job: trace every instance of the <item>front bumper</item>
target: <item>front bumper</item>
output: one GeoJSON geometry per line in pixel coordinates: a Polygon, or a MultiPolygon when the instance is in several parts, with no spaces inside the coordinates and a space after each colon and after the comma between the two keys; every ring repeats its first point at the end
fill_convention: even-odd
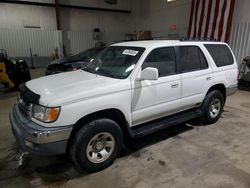
{"type": "Polygon", "coordinates": [[[72,130],[72,126],[68,126],[53,128],[49,128],[43,127],[33,122],[25,117],[19,109],[17,105],[15,105],[12,110],[10,114],[10,121],[12,129],[13,134],[15,137],[22,150],[27,151],[34,154],[41,155],[55,155],[62,154],[66,152],[67,142],[70,136],[72,130]]]}
{"type": "Polygon", "coordinates": [[[236,84],[237,85],[228,86],[230,87],[226,88],[226,95],[228,96],[232,95],[236,93],[238,89],[238,85],[236,84]]]}

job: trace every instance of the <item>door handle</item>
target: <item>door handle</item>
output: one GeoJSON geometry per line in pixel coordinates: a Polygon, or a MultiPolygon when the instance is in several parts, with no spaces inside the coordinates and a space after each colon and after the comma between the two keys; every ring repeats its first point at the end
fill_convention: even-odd
{"type": "Polygon", "coordinates": [[[177,83],[172,83],[171,86],[172,88],[176,88],[180,85],[177,83]]]}

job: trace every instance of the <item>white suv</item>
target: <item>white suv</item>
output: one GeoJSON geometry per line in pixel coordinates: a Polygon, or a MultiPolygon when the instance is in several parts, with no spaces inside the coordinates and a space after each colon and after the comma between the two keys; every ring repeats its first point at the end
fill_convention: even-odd
{"type": "Polygon", "coordinates": [[[207,124],[215,123],[220,117],[227,96],[236,92],[237,88],[237,65],[234,55],[227,44],[219,42],[195,41],[149,41],[127,42],[115,44],[107,48],[84,69],[40,78],[28,82],[21,85],[17,103],[10,114],[10,119],[13,132],[22,149],[36,154],[47,155],[54,155],[68,152],[76,165],[81,169],[92,171],[98,171],[110,166],[117,157],[125,140],[130,137],[135,138],[199,117],[207,124]]]}

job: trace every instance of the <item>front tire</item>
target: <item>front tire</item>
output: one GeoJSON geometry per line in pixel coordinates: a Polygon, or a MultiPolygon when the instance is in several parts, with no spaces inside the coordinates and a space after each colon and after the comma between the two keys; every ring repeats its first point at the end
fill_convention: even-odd
{"type": "Polygon", "coordinates": [[[201,120],[202,118],[203,123],[208,124],[212,124],[217,122],[221,115],[223,111],[224,103],[225,100],[221,92],[217,90],[215,90],[210,92],[209,92],[205,98],[203,102],[202,109],[202,115],[203,113],[201,120]]]}
{"type": "Polygon", "coordinates": [[[120,128],[117,123],[112,120],[104,118],[94,120],[90,122],[85,125],[78,131],[73,140],[70,146],[70,155],[72,160],[75,164],[80,170],[85,170],[91,172],[96,172],[104,169],[110,166],[119,155],[122,147],[123,139],[122,132],[120,128]]]}

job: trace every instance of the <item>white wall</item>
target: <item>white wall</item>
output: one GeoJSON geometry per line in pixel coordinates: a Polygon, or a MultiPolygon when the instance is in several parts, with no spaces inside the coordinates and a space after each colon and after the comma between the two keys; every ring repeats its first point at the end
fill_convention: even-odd
{"type": "MultiPolygon", "coordinates": [[[[71,31],[83,31],[90,32],[96,27],[100,28],[103,33],[103,38],[105,42],[110,43],[116,42],[125,39],[125,34],[131,31],[131,14],[125,13],[98,11],[80,9],[62,8],[60,10],[61,20],[61,24],[62,30],[71,31]]],[[[0,28],[23,28],[26,26],[32,26],[39,27],[42,29],[56,30],[56,23],[55,8],[51,7],[46,7],[26,5],[19,5],[15,4],[1,3],[0,6],[0,28]]],[[[83,6],[101,8],[107,8],[121,10],[131,10],[131,0],[118,0],[118,5],[111,5],[104,3],[104,0],[86,0],[82,1],[76,0],[61,0],[60,3],[74,5],[79,6],[83,6]]],[[[31,1],[38,2],[53,3],[55,0],[29,0],[31,1]]]]}
{"type": "MultiPolygon", "coordinates": [[[[61,25],[64,35],[63,39],[68,53],[75,53],[94,46],[96,41],[93,40],[92,34],[93,28],[100,28],[103,35],[103,41],[109,44],[120,41],[125,39],[125,34],[131,32],[131,14],[125,13],[100,11],[65,8],[60,8],[61,25]]],[[[2,3],[0,3],[0,34],[3,36],[0,38],[1,48],[7,49],[12,56],[26,56],[30,46],[35,51],[33,52],[41,56],[47,56],[53,52],[52,50],[56,47],[60,48],[60,45],[54,45],[53,48],[48,48],[50,52],[42,53],[36,50],[34,46],[27,43],[26,47],[21,50],[19,47],[23,45],[23,41],[29,41],[29,36],[24,33],[28,33],[29,29],[24,29],[25,26],[39,27],[42,29],[30,29],[36,31],[37,36],[44,32],[46,33],[50,31],[56,31],[56,22],[55,7],[48,7],[2,3]],[[26,37],[16,41],[18,43],[14,43],[9,39],[14,38],[18,39],[18,37],[26,37]],[[8,32],[5,31],[10,31],[10,35],[8,37],[4,37],[8,32]],[[7,38],[9,42],[5,40],[7,38]]],[[[118,5],[109,5],[103,2],[105,0],[60,0],[60,3],[81,6],[101,8],[107,8],[121,10],[131,10],[131,0],[118,0],[118,5]]],[[[44,3],[54,3],[54,0],[31,0],[29,1],[44,3]]],[[[45,37],[48,35],[41,35],[45,37]]],[[[46,41],[47,37],[43,40],[46,41]]]]}
{"type": "MultiPolygon", "coordinates": [[[[107,8],[127,10],[132,10],[132,14],[110,12],[96,11],[77,9],[61,8],[61,24],[63,30],[88,31],[94,30],[92,28],[98,27],[103,31],[105,40],[110,41],[113,36],[115,42],[127,33],[131,33],[136,30],[151,30],[154,37],[167,37],[170,32],[170,25],[177,25],[177,33],[181,36],[185,36],[187,32],[191,0],[179,0],[169,3],[165,0],[118,0],[118,5],[109,5],[103,2],[105,0],[86,0],[82,1],[78,0],[59,0],[63,4],[68,4],[80,6],[85,6],[101,8],[107,8]]],[[[22,28],[25,26],[34,26],[41,27],[41,29],[50,29],[55,30],[56,26],[55,11],[53,7],[48,7],[32,6],[0,3],[0,28],[22,28]]],[[[50,3],[54,3],[54,0],[30,0],[30,1],[50,3]]]]}
{"type": "MultiPolygon", "coordinates": [[[[5,3],[0,3],[0,28],[24,28],[24,26],[32,26],[41,27],[41,29],[56,29],[55,8],[51,7],[46,7],[26,5],[11,4],[5,3]]],[[[91,30],[95,27],[102,27],[108,31],[112,24],[118,25],[118,30],[123,32],[127,31],[128,20],[129,14],[124,13],[108,12],[98,11],[79,9],[61,8],[61,21],[62,29],[69,30],[91,30]]],[[[104,0],[86,0],[82,1],[76,0],[61,0],[60,3],[65,4],[90,7],[103,8],[115,9],[120,10],[131,10],[131,0],[118,0],[118,5],[111,5],[104,3],[104,0]]],[[[53,3],[55,0],[29,0],[31,1],[38,2],[53,3]]]]}
{"type": "Polygon", "coordinates": [[[66,8],[61,10],[61,26],[63,30],[70,30],[75,31],[79,30],[89,32],[93,30],[95,28],[100,28],[102,33],[103,33],[103,37],[104,41],[110,42],[111,41],[115,42],[118,40],[125,39],[125,34],[130,32],[131,30],[131,21],[130,14],[119,13],[105,12],[95,12],[88,10],[84,10],[84,11],[76,9],[66,9],[66,8]]]}
{"type": "Polygon", "coordinates": [[[186,36],[187,34],[189,18],[191,4],[191,0],[177,0],[168,4],[166,0],[136,0],[132,9],[133,14],[135,18],[133,25],[133,29],[138,31],[143,30],[151,30],[153,37],[160,38],[164,38],[168,37],[168,34],[174,32],[169,30],[171,25],[176,25],[177,27],[176,33],[182,36],[186,36]]]}
{"type": "Polygon", "coordinates": [[[46,7],[21,5],[13,4],[1,3],[0,6],[0,28],[24,28],[24,26],[33,26],[40,27],[43,29],[56,29],[56,24],[55,13],[54,8],[50,7],[46,7]]]}

